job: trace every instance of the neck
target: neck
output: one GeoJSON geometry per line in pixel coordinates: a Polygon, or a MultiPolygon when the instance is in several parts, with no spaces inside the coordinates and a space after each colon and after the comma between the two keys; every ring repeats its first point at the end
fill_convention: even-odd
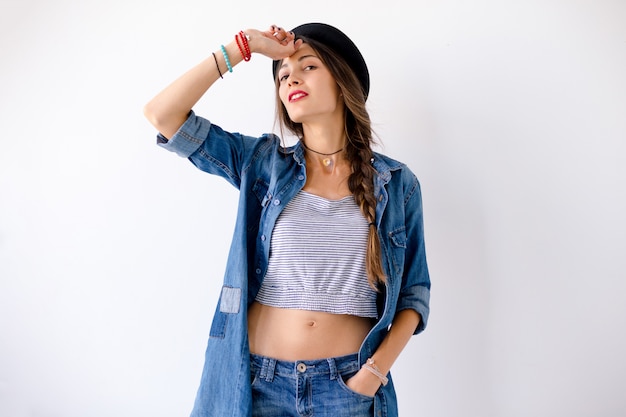
{"type": "Polygon", "coordinates": [[[304,146],[306,158],[309,163],[306,167],[311,168],[319,167],[328,174],[333,174],[338,164],[342,164],[345,163],[343,150],[346,148],[343,145],[341,148],[330,151],[324,152],[313,149],[306,144],[303,139],[302,144],[303,148],[304,146]],[[311,164],[314,160],[315,163],[311,164]]]}
{"type": "Polygon", "coordinates": [[[320,152],[315,150],[308,147],[305,142],[301,142],[303,146],[306,150],[318,155],[327,157],[330,156],[337,154],[345,149],[344,148],[344,147],[332,152],[320,152]]]}
{"type": "Polygon", "coordinates": [[[335,121],[331,119],[327,119],[322,123],[310,124],[312,123],[303,124],[303,138],[301,139],[306,149],[317,154],[328,155],[340,152],[345,147],[346,139],[343,121],[335,121]]]}

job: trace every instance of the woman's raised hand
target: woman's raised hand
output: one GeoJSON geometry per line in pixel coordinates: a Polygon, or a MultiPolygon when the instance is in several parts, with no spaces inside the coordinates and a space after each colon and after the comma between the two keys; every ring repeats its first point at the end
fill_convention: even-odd
{"type": "Polygon", "coordinates": [[[300,40],[296,40],[294,34],[276,25],[272,25],[267,31],[261,31],[253,29],[245,30],[246,34],[250,36],[249,44],[252,51],[258,53],[262,54],[274,60],[283,59],[293,54],[303,42],[300,40]]]}

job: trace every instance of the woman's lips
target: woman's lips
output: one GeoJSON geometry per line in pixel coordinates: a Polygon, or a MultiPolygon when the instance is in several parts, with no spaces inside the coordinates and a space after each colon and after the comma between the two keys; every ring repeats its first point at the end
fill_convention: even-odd
{"type": "Polygon", "coordinates": [[[293,91],[289,96],[289,101],[292,102],[296,101],[303,98],[307,96],[308,94],[302,91],[293,91]]]}

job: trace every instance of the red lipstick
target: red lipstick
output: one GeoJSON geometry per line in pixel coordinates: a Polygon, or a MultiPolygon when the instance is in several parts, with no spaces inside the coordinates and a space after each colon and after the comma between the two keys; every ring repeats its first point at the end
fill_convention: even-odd
{"type": "Polygon", "coordinates": [[[305,92],[300,90],[296,90],[296,91],[291,92],[288,97],[289,101],[292,102],[299,100],[309,95],[305,92]]]}

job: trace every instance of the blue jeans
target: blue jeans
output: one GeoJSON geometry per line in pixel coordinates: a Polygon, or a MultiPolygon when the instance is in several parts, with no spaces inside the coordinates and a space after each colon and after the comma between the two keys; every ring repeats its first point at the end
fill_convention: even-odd
{"type": "Polygon", "coordinates": [[[300,417],[304,416],[349,417],[373,417],[374,398],[354,392],[344,382],[361,369],[356,354],[334,358],[296,362],[282,361],[253,354],[251,354],[251,371],[253,406],[253,417],[300,417]]]}

